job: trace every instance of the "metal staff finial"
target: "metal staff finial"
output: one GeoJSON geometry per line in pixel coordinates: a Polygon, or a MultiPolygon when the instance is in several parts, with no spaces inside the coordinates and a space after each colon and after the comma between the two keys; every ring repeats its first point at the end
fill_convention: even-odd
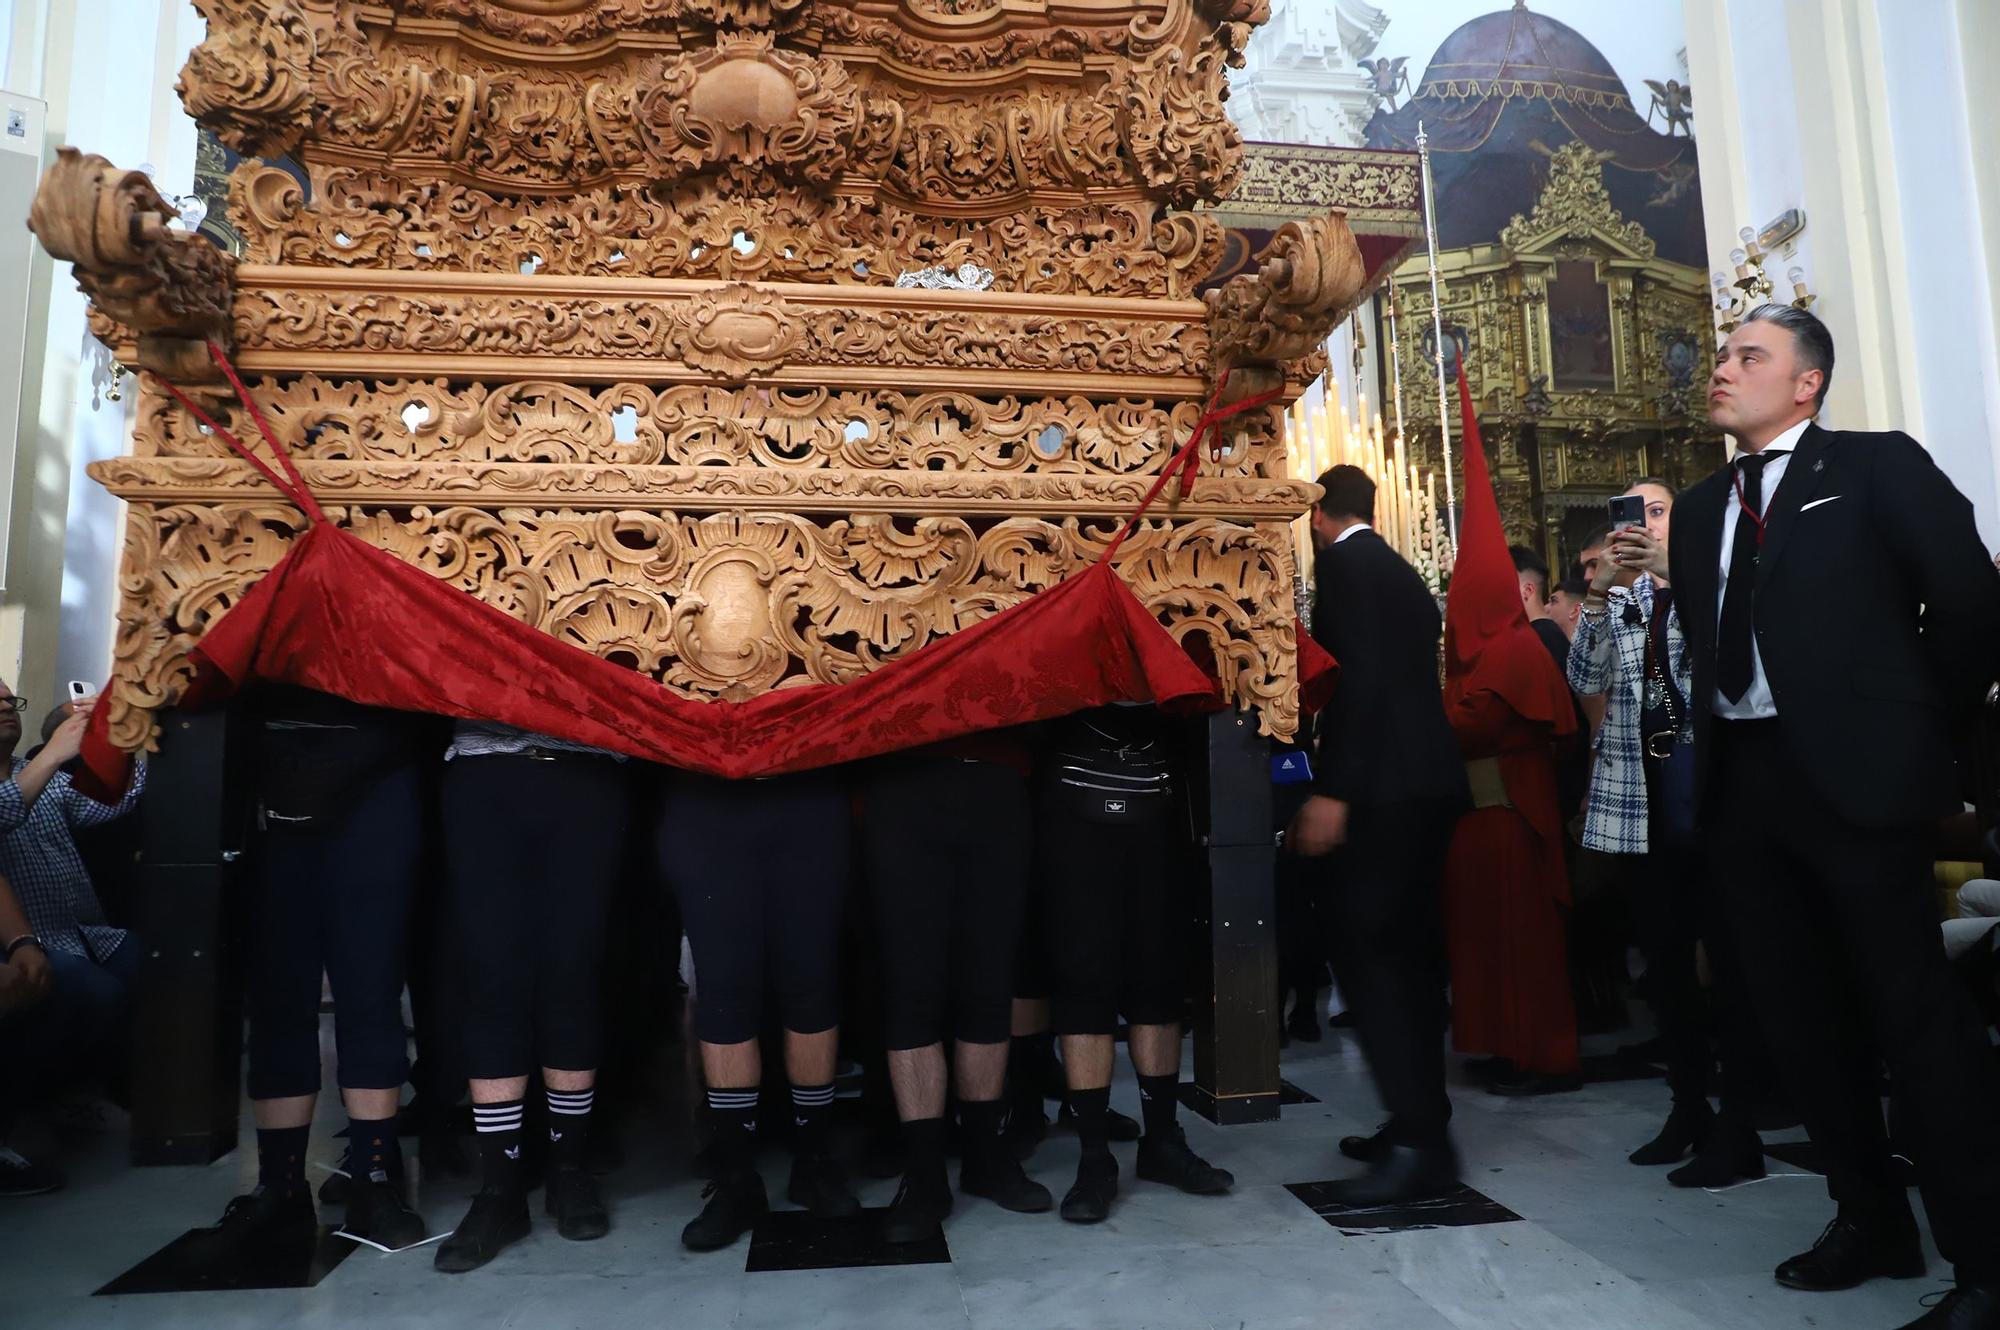
{"type": "Polygon", "coordinates": [[[1433,303],[1433,320],[1438,383],[1443,472],[1446,491],[1446,515],[1452,546],[1455,554],[1458,535],[1445,362],[1433,184],[1426,132],[1420,120],[1416,137],[1425,202],[1425,228],[1430,289],[1433,303]]]}

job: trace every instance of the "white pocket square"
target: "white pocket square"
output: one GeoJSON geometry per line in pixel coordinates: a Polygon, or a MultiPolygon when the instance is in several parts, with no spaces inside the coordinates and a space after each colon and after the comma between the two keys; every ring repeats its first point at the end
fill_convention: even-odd
{"type": "Polygon", "coordinates": [[[1832,502],[1842,497],[1841,495],[1834,495],[1812,501],[1803,505],[1799,511],[1802,513],[1824,504],[1832,502]]]}

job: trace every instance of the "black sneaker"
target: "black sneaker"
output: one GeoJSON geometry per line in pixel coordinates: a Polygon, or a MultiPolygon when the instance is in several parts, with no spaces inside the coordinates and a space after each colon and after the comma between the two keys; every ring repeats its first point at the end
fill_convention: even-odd
{"type": "Polygon", "coordinates": [[[230,1200],[218,1224],[189,1236],[182,1250],[190,1265],[202,1269],[303,1257],[312,1251],[318,1232],[318,1219],[310,1195],[303,1190],[292,1193],[274,1193],[260,1185],[249,1193],[230,1200]]]}
{"type": "Polygon", "coordinates": [[[339,1171],[329,1174],[323,1181],[316,1192],[321,1206],[343,1206],[348,1204],[351,1193],[351,1176],[349,1172],[351,1153],[344,1153],[339,1166],[339,1171]]]}
{"type": "Polygon", "coordinates": [[[483,1190],[474,1196],[470,1209],[452,1234],[439,1245],[433,1267],[445,1273],[465,1273],[487,1264],[508,1246],[528,1236],[532,1226],[524,1193],[483,1190]]]}
{"type": "Polygon", "coordinates": [[[1100,1154],[1086,1154],[1080,1159],[1076,1181],[1063,1199],[1060,1209],[1061,1218],[1072,1223],[1097,1223],[1107,1218],[1118,1187],[1118,1168],[1115,1160],[1107,1151],[1100,1154]]]}
{"type": "Polygon", "coordinates": [[[1176,1123],[1170,1131],[1150,1133],[1140,1140],[1135,1172],[1140,1179],[1172,1186],[1193,1195],[1214,1195],[1223,1193],[1233,1186],[1234,1178],[1228,1171],[1212,1166],[1193,1152],[1187,1143],[1184,1129],[1176,1123]]]}
{"type": "Polygon", "coordinates": [[[942,1236],[942,1221],[952,1212],[954,1197],[942,1168],[927,1177],[906,1176],[883,1220],[883,1236],[887,1242],[900,1245],[922,1242],[942,1236]]]}
{"type": "Polygon", "coordinates": [[[705,1252],[727,1248],[753,1227],[768,1211],[768,1201],[762,1177],[754,1172],[746,1172],[736,1177],[712,1181],[704,1188],[703,1196],[707,1202],[700,1214],[683,1229],[682,1244],[692,1251],[705,1252]]]}
{"type": "Polygon", "coordinates": [[[66,1178],[62,1171],[53,1166],[30,1160],[10,1148],[0,1147],[0,1196],[25,1197],[49,1193],[66,1186],[66,1178]]]}
{"type": "Polygon", "coordinates": [[[991,1137],[968,1148],[961,1164],[959,1189],[966,1194],[992,1200],[1004,1209],[1018,1213],[1043,1213],[1052,1207],[1053,1199],[1049,1190],[1026,1175],[1021,1163],[1002,1137],[991,1137]]]}
{"type": "Polygon", "coordinates": [[[848,1182],[845,1171],[837,1161],[827,1156],[795,1156],[786,1195],[793,1204],[807,1210],[817,1219],[835,1219],[849,1217],[860,1211],[860,1204],[848,1182]]]}
{"type": "Polygon", "coordinates": [[[556,1219],[558,1232],[563,1238],[574,1241],[590,1241],[606,1236],[610,1228],[608,1211],[592,1172],[584,1166],[558,1166],[550,1172],[546,1186],[545,1211],[556,1219]]]}
{"type": "Polygon", "coordinates": [[[345,1232],[376,1243],[394,1252],[421,1242],[427,1235],[425,1223],[410,1207],[400,1186],[392,1181],[350,1180],[345,1221],[342,1227],[345,1232]]]}

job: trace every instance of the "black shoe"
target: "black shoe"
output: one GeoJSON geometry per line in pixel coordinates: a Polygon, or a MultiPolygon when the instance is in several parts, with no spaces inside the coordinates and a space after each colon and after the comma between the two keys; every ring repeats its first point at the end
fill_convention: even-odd
{"type": "Polygon", "coordinates": [[[1315,1002],[1302,999],[1295,1003],[1285,1023],[1284,1031],[1290,1038],[1305,1042],[1320,1042],[1323,1038],[1315,1002]]]}
{"type": "Polygon", "coordinates": [[[1053,1206],[1053,1198],[1048,1189],[1027,1176],[1019,1160],[1008,1148],[1003,1138],[989,1138],[967,1150],[961,1164],[959,1190],[966,1194],[991,1200],[1006,1210],[1017,1213],[1044,1213],[1053,1206]]]}
{"type": "Polygon", "coordinates": [[[350,1180],[343,1231],[378,1244],[392,1251],[399,1251],[422,1241],[427,1235],[425,1223],[410,1207],[400,1186],[391,1181],[350,1180]]]}
{"type": "Polygon", "coordinates": [[[1878,1276],[1901,1279],[1923,1276],[1927,1266],[1913,1217],[1906,1212],[1899,1219],[1869,1221],[1837,1215],[1809,1251],[1784,1261],[1774,1272],[1778,1284],[1806,1291],[1835,1291],[1849,1289],[1878,1276]]]}
{"type": "Polygon", "coordinates": [[[1692,1161],[1669,1173],[1668,1180],[1672,1186],[1686,1188],[1723,1188],[1739,1182],[1764,1178],[1766,1174],[1762,1144],[1758,1134],[1724,1117],[1715,1121],[1692,1161]]]}
{"type": "Polygon", "coordinates": [[[1941,1301],[1916,1320],[1907,1324],[1901,1330],[2000,1330],[2000,1286],[1961,1285],[1947,1292],[1941,1301]]]}
{"type": "Polygon", "coordinates": [[[1188,1145],[1183,1128],[1177,1123],[1169,1132],[1158,1132],[1145,1135],[1139,1143],[1135,1173],[1138,1179],[1173,1186],[1191,1195],[1216,1195],[1228,1191],[1234,1184],[1233,1174],[1211,1165],[1194,1153],[1188,1145]]]}
{"type": "Polygon", "coordinates": [[[1118,1188],[1118,1168],[1115,1160],[1107,1151],[1100,1154],[1085,1154],[1080,1161],[1076,1181],[1062,1200],[1060,1212],[1062,1220],[1075,1223],[1097,1223],[1107,1218],[1118,1188]]]}
{"type": "Polygon", "coordinates": [[[1457,1153],[1448,1145],[1423,1148],[1388,1144],[1382,1157],[1360,1176],[1331,1184],[1328,1191],[1334,1203],[1353,1208],[1375,1208],[1445,1195],[1460,1187],[1457,1153]]]}
{"type": "Polygon", "coordinates": [[[471,1177],[471,1163],[462,1135],[452,1127],[437,1127],[423,1131],[419,1138],[418,1161],[422,1177],[432,1181],[455,1180],[471,1177]]]}
{"type": "Polygon", "coordinates": [[[1520,1071],[1516,1071],[1493,1078],[1486,1087],[1491,1094],[1508,1097],[1528,1097],[1573,1092],[1581,1089],[1583,1083],[1580,1073],[1573,1072],[1557,1075],[1520,1071]]]}
{"type": "Polygon", "coordinates": [[[531,1232],[531,1222],[524,1192],[483,1190],[474,1196],[470,1209],[454,1231],[438,1246],[433,1268],[445,1273],[464,1273],[487,1264],[508,1246],[526,1237],[531,1232]]]}
{"type": "Polygon", "coordinates": [[[610,1230],[608,1211],[592,1172],[586,1167],[572,1165],[554,1167],[548,1175],[545,1196],[545,1211],[556,1219],[558,1233],[568,1241],[586,1241],[603,1238],[610,1230]]]}
{"type": "Polygon", "coordinates": [[[860,1212],[860,1204],[848,1182],[845,1171],[838,1162],[829,1157],[795,1156],[787,1188],[787,1198],[795,1205],[807,1210],[817,1219],[835,1219],[849,1217],[860,1212]]]}
{"type": "Polygon", "coordinates": [[[939,1169],[926,1177],[905,1176],[883,1220],[883,1240],[897,1245],[918,1243],[942,1236],[942,1222],[953,1210],[953,1195],[943,1170],[939,1169]]]}
{"type": "Polygon", "coordinates": [[[702,1194],[707,1202],[700,1214],[683,1229],[682,1244],[692,1251],[705,1252],[729,1247],[768,1212],[768,1201],[762,1177],[752,1171],[733,1178],[719,1178],[706,1186],[702,1194]]]}
{"type": "Polygon", "coordinates": [[[1343,1155],[1358,1162],[1373,1163],[1385,1157],[1391,1143],[1389,1137],[1390,1123],[1384,1123],[1371,1136],[1352,1135],[1341,1138],[1338,1148],[1343,1155]]]}
{"type": "Polygon", "coordinates": [[[53,1166],[30,1160],[9,1148],[0,1145],[0,1196],[24,1197],[50,1193],[66,1186],[66,1178],[62,1171],[53,1166]]]}
{"type": "Polygon", "coordinates": [[[1710,1135],[1715,1122],[1715,1115],[1706,1100],[1684,1106],[1676,1105],[1656,1137],[1629,1154],[1629,1162],[1641,1166],[1658,1166],[1678,1162],[1691,1151],[1697,1149],[1710,1135]]]}
{"type": "Polygon", "coordinates": [[[1355,1027],[1355,1020],[1352,1011],[1348,1009],[1343,1010],[1330,1016],[1327,1023],[1329,1029],[1350,1029],[1355,1027]]]}
{"type": "Polygon", "coordinates": [[[344,1155],[340,1167],[342,1171],[330,1174],[321,1184],[317,1192],[318,1201],[323,1206],[345,1206],[349,1201],[352,1190],[352,1178],[347,1172],[349,1157],[344,1155]]]}
{"type": "Polygon", "coordinates": [[[182,1251],[191,1266],[201,1269],[301,1258],[311,1252],[318,1234],[318,1219],[309,1194],[302,1189],[291,1193],[272,1192],[261,1186],[229,1201],[218,1224],[188,1237],[182,1251]]]}

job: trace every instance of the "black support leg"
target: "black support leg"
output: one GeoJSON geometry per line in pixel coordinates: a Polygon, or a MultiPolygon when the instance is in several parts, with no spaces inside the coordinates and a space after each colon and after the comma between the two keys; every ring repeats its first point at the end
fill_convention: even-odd
{"type": "Polygon", "coordinates": [[[1196,764],[1195,811],[1205,842],[1208,890],[1198,898],[1206,944],[1194,1026],[1194,1082],[1191,1106],[1213,1121],[1228,1124],[1273,1120],[1279,1115],[1278,979],[1275,922],[1275,847],[1272,829],[1270,744],[1258,734],[1255,715],[1231,712],[1209,717],[1204,731],[1206,763],[1196,764]]]}
{"type": "Polygon", "coordinates": [[[229,713],[216,709],[198,714],[164,713],[159,752],[150,758],[147,791],[141,803],[141,850],[133,897],[134,930],[145,948],[133,1001],[132,1154],[134,1164],[207,1164],[237,1145],[242,1043],[242,1003],[231,944],[235,876],[244,832],[229,759],[232,737],[229,713]]]}

